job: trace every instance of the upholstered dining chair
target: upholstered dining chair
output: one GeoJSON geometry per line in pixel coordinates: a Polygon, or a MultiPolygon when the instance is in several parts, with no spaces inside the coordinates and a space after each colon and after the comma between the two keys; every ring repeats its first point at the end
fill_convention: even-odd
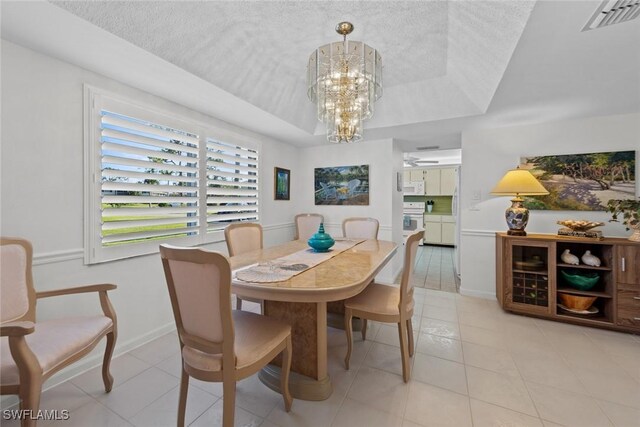
{"type": "Polygon", "coordinates": [[[106,392],[111,392],[114,380],[110,372],[110,365],[117,335],[117,323],[116,316],[106,291],[117,289],[115,285],[109,284],[90,285],[63,289],[36,292],[33,285],[32,270],[33,249],[29,241],[18,238],[1,237],[0,242],[0,310],[0,394],[17,394],[20,399],[20,409],[28,411],[33,417],[25,416],[21,421],[22,426],[35,426],[42,386],[45,380],[55,373],[85,356],[106,336],[106,348],[103,361],[102,376],[106,392]],[[36,301],[43,298],[97,291],[103,315],[62,318],[40,322],[36,322],[36,301]]]}
{"type": "Polygon", "coordinates": [[[345,360],[346,369],[348,369],[352,350],[352,317],[356,316],[365,319],[388,323],[397,323],[398,325],[402,363],[403,377],[404,382],[408,382],[410,378],[410,366],[409,359],[414,353],[414,340],[411,320],[414,308],[413,287],[411,280],[418,245],[420,240],[423,236],[423,232],[417,232],[408,237],[405,248],[404,267],[399,287],[374,283],[369,284],[363,292],[345,301],[345,327],[347,338],[348,348],[345,360]]]}
{"type": "Polygon", "coordinates": [[[194,248],[180,248],[161,244],[160,251],[180,343],[182,359],[182,369],[178,410],[178,427],[184,426],[189,378],[193,377],[203,381],[223,383],[223,427],[234,426],[236,382],[254,374],[282,352],[281,388],[286,412],[290,410],[292,402],[288,383],[292,351],[291,326],[278,320],[256,314],[231,309],[231,271],[229,260],[220,253],[194,248]]]}
{"type": "Polygon", "coordinates": [[[377,219],[371,218],[352,217],[344,219],[342,224],[343,236],[348,238],[377,239],[379,227],[379,223],[377,219]]]}
{"type": "MultiPolygon", "coordinates": [[[[228,251],[230,257],[238,255],[255,250],[263,248],[263,230],[260,224],[247,222],[242,222],[238,223],[232,223],[225,228],[224,233],[228,251]]],[[[242,311],[242,303],[243,299],[236,295],[236,308],[242,311]]],[[[257,303],[263,306],[263,301],[251,298],[244,298],[248,301],[257,303]]]]}
{"type": "MultiPolygon", "coordinates": [[[[365,217],[351,217],[343,220],[342,225],[343,237],[358,239],[377,239],[378,237],[379,223],[377,219],[365,217]]],[[[344,304],[343,300],[338,302],[330,302],[328,305],[328,311],[339,314],[344,313],[344,304]]],[[[361,331],[362,339],[365,340],[367,331],[367,320],[363,318],[361,320],[361,331]]]]}
{"type": "Polygon", "coordinates": [[[317,233],[319,226],[324,220],[323,216],[319,214],[311,213],[307,213],[305,214],[299,214],[295,216],[295,221],[296,229],[295,240],[301,239],[302,240],[307,240],[313,236],[313,234],[317,233]]]}

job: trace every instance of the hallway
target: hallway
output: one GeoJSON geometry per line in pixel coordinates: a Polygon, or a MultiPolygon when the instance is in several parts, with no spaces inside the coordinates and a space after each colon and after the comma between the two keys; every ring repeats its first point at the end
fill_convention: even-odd
{"type": "Polygon", "coordinates": [[[457,292],[454,269],[454,250],[452,247],[430,246],[419,246],[417,254],[417,259],[412,280],[415,287],[425,288],[450,292],[457,292]]]}

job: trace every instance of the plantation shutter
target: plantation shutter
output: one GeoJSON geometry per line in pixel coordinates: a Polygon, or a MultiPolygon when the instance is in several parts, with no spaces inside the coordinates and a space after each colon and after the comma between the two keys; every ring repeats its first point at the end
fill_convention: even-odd
{"type": "Polygon", "coordinates": [[[199,223],[198,182],[199,138],[195,134],[160,124],[102,109],[100,113],[101,201],[102,212],[101,223],[101,240],[102,247],[174,237],[197,236],[199,223]]]}
{"type": "Polygon", "coordinates": [[[234,144],[207,139],[206,151],[207,197],[207,231],[214,231],[222,229],[231,222],[246,221],[257,221],[259,217],[258,186],[258,151],[234,144]]]}

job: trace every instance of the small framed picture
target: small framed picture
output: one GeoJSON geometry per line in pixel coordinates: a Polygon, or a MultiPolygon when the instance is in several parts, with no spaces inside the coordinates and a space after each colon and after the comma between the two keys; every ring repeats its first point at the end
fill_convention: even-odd
{"type": "Polygon", "coordinates": [[[397,183],[397,191],[402,193],[404,184],[403,180],[404,180],[403,172],[397,172],[397,177],[396,175],[397,180],[396,185],[397,183]]]}
{"type": "Polygon", "coordinates": [[[282,168],[274,167],[274,200],[290,200],[290,170],[282,168]]]}

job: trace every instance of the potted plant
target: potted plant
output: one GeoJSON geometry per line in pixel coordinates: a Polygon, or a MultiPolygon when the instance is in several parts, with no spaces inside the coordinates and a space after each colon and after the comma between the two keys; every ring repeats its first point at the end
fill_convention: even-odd
{"type": "Polygon", "coordinates": [[[435,202],[433,201],[435,200],[427,200],[426,203],[427,210],[429,213],[432,212],[433,207],[435,202]]]}
{"type": "Polygon", "coordinates": [[[627,230],[631,229],[635,230],[629,238],[630,241],[640,242],[640,199],[636,200],[627,199],[627,200],[610,199],[607,204],[607,211],[611,213],[612,218],[609,222],[618,222],[619,218],[627,230]]]}

